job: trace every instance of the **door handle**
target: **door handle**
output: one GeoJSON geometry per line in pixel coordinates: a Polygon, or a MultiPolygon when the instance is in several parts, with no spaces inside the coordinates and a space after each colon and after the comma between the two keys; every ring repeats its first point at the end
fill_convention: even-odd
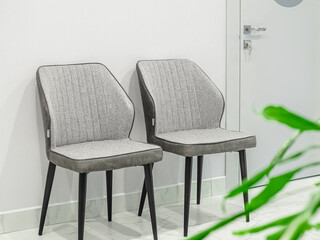
{"type": "Polygon", "coordinates": [[[253,32],[260,32],[265,31],[268,29],[264,27],[256,28],[255,28],[250,25],[244,25],[244,34],[247,35],[251,34],[253,32]]]}
{"type": "Polygon", "coordinates": [[[266,31],[266,28],[251,28],[252,31],[266,31]]]}

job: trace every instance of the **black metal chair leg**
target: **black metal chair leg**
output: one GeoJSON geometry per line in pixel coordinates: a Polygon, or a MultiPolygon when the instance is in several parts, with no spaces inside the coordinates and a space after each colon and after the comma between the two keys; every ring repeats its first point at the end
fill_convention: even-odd
{"type": "Polygon", "coordinates": [[[44,225],[48,207],[48,205],[51,193],[54,177],[55,173],[56,165],[50,162],[49,165],[47,175],[45,190],[43,201],[42,209],[41,213],[39,230],[38,235],[41,236],[43,232],[44,225]]]}
{"type": "Polygon", "coordinates": [[[87,173],[80,173],[79,176],[79,194],[78,213],[78,240],[83,240],[84,238],[84,231],[85,217],[86,199],[87,180],[87,173]]]}
{"type": "Polygon", "coordinates": [[[153,178],[152,173],[152,165],[150,164],[146,164],[148,165],[144,165],[145,177],[145,184],[148,195],[149,206],[151,218],[152,228],[153,232],[154,240],[157,240],[158,238],[157,231],[156,214],[154,196],[153,178]]]}
{"type": "Polygon", "coordinates": [[[202,178],[203,161],[203,156],[198,156],[197,165],[197,202],[198,206],[200,204],[201,194],[202,178]]]}
{"type": "Polygon", "coordinates": [[[146,190],[146,186],[144,181],[142,192],[139,206],[138,215],[139,216],[143,215],[142,214],[145,201],[146,197],[146,192],[147,194],[146,190]]]}
{"type": "Polygon", "coordinates": [[[108,217],[108,221],[111,222],[112,220],[112,188],[113,172],[111,169],[110,171],[106,171],[106,177],[107,193],[107,201],[108,217]]]}
{"type": "MultiPolygon", "coordinates": [[[[246,150],[241,150],[242,151],[239,151],[240,166],[241,172],[241,176],[243,182],[247,177],[247,171],[246,154],[246,150]]],[[[248,192],[244,192],[243,195],[244,201],[244,205],[245,209],[248,202],[249,201],[248,192]]],[[[246,222],[248,222],[250,221],[250,217],[248,212],[246,215],[246,222]]]]}
{"type": "MultiPolygon", "coordinates": [[[[145,183],[144,181],[142,192],[139,206],[138,215],[139,216],[141,216],[143,211],[144,203],[145,203],[146,195],[147,192],[145,183]]],[[[153,170],[154,163],[152,163],[152,168],[153,170]]]]}
{"type": "Polygon", "coordinates": [[[185,174],[185,184],[184,203],[184,236],[187,237],[188,233],[189,216],[190,206],[190,196],[191,190],[192,172],[192,157],[186,157],[185,174]]]}

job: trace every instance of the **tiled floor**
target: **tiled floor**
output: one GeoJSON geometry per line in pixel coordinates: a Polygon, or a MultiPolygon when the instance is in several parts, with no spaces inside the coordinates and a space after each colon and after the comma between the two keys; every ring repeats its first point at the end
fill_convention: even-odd
{"type": "MultiPolygon", "coordinates": [[[[251,214],[251,223],[246,223],[242,218],[209,236],[207,239],[214,240],[227,240],[240,239],[253,240],[265,239],[264,235],[256,235],[240,237],[236,237],[232,235],[232,231],[237,230],[264,223],[281,216],[285,216],[302,209],[308,200],[309,193],[314,190],[313,186],[315,182],[319,182],[320,178],[311,178],[292,182],[278,200],[271,203],[256,213],[251,214]],[[311,188],[306,187],[311,185],[311,188]]],[[[152,239],[152,235],[148,209],[146,208],[142,217],[138,217],[136,212],[126,212],[113,215],[113,222],[109,223],[105,218],[86,219],[85,240],[95,240],[104,239],[109,240],[113,239],[117,240],[126,239],[152,239]]],[[[222,196],[202,199],[201,205],[197,205],[193,202],[191,207],[190,216],[190,226],[189,230],[190,236],[212,225],[225,215],[223,213],[221,209],[221,202],[222,196]]],[[[165,240],[182,239],[183,213],[183,203],[178,203],[169,205],[157,207],[159,238],[165,240]]],[[[0,240],[31,240],[35,239],[50,240],[77,240],[77,222],[68,223],[45,227],[44,234],[41,238],[37,236],[37,229],[32,229],[24,231],[5,234],[0,236],[0,240]]],[[[228,203],[227,208],[229,214],[234,213],[241,210],[242,203],[239,199],[232,203],[228,203]]],[[[313,240],[320,239],[320,232],[313,231],[306,234],[303,239],[306,240],[313,240]]],[[[251,197],[262,189],[255,189],[250,192],[251,197]]]]}

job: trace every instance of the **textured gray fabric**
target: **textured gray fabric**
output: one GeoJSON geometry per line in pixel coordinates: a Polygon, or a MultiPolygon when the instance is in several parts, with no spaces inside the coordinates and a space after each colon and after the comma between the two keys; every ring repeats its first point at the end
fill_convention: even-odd
{"type": "Polygon", "coordinates": [[[144,109],[148,142],[161,146],[163,150],[185,156],[195,156],[214,153],[238,151],[256,146],[256,137],[250,134],[225,130],[220,128],[220,124],[224,109],[224,102],[222,94],[204,72],[194,63],[189,60],[181,60],[161,60],[139,61],[137,64],[137,70],[144,109]]]}
{"type": "Polygon", "coordinates": [[[157,136],[158,138],[163,139],[167,141],[176,142],[182,144],[215,144],[217,143],[246,138],[250,138],[254,137],[253,135],[246,133],[235,131],[226,130],[221,128],[217,128],[215,129],[195,129],[183,131],[174,132],[159,134],[157,136]]]}
{"type": "Polygon", "coordinates": [[[128,139],[95,141],[75,144],[66,145],[52,149],[50,156],[52,162],[59,166],[78,172],[85,172],[113,170],[125,167],[138,166],[156,162],[162,160],[162,151],[159,146],[137,142],[127,138],[128,139]]]}
{"type": "Polygon", "coordinates": [[[154,61],[142,61],[138,62],[137,66],[139,73],[144,83],[154,102],[155,108],[155,134],[170,132],[175,131],[193,129],[214,128],[219,127],[224,108],[224,103],[222,94],[214,84],[202,70],[194,63],[189,60],[156,60],[154,61]]]}
{"type": "Polygon", "coordinates": [[[250,134],[236,131],[231,131],[220,128],[214,129],[198,129],[179,131],[167,133],[159,134],[154,138],[152,142],[162,147],[164,151],[172,152],[180,155],[187,156],[195,156],[216,153],[237,151],[249,148],[256,147],[256,140],[255,136],[250,134]]]}
{"type": "Polygon", "coordinates": [[[51,119],[51,147],[64,146],[62,145],[93,141],[127,138],[129,134],[132,124],[134,112],[132,104],[121,87],[106,67],[100,64],[80,64],[78,65],[48,66],[40,67],[38,71],[41,86],[45,95],[51,119]]]}
{"type": "Polygon", "coordinates": [[[162,151],[160,147],[153,145],[136,142],[128,139],[132,127],[134,111],[132,103],[120,85],[106,67],[97,63],[83,64],[40,67],[37,72],[37,81],[46,138],[46,147],[48,160],[59,166],[78,172],[104,171],[133,166],[144,165],[162,160],[162,151]],[[47,130],[51,132],[47,137],[47,130]]]}
{"type": "Polygon", "coordinates": [[[133,141],[128,138],[126,139],[112,140],[108,140],[88,142],[76,144],[66,145],[52,149],[52,151],[59,154],[64,155],[72,159],[78,160],[100,158],[108,158],[108,157],[121,155],[143,151],[147,151],[161,148],[159,146],[133,141]]]}

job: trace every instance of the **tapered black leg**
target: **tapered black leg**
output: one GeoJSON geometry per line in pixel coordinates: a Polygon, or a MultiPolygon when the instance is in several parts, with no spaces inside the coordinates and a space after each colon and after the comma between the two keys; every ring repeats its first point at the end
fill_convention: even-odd
{"type": "Polygon", "coordinates": [[[139,206],[138,215],[139,216],[143,215],[142,214],[145,201],[146,197],[146,186],[144,181],[142,192],[139,206]]]}
{"type": "Polygon", "coordinates": [[[51,193],[52,187],[53,182],[55,173],[56,165],[50,162],[49,165],[47,175],[45,190],[43,201],[42,209],[41,213],[39,231],[38,233],[40,237],[41,236],[43,232],[44,225],[49,201],[51,193]]]}
{"type": "Polygon", "coordinates": [[[192,172],[192,157],[186,157],[185,174],[185,184],[184,203],[184,236],[186,237],[188,234],[189,214],[190,208],[190,196],[191,190],[192,172]]]}
{"type": "Polygon", "coordinates": [[[148,196],[149,206],[151,218],[152,228],[153,232],[154,240],[157,240],[158,238],[157,232],[156,213],[155,209],[154,192],[153,182],[152,169],[152,165],[150,164],[146,164],[148,165],[144,165],[145,177],[145,184],[148,196]]]}
{"type": "MultiPolygon", "coordinates": [[[[145,201],[146,197],[146,192],[147,194],[146,187],[145,182],[144,182],[141,196],[139,208],[138,212],[138,216],[141,216],[142,214],[145,201]]],[[[152,169],[154,165],[152,162],[152,169]]]]}
{"type": "Polygon", "coordinates": [[[83,240],[84,238],[84,231],[85,217],[86,199],[87,180],[87,173],[80,173],[79,176],[79,195],[78,214],[78,240],[83,240]]]}
{"type": "Polygon", "coordinates": [[[197,165],[197,204],[200,204],[201,194],[202,177],[203,161],[203,156],[198,156],[197,165]]]}
{"type": "MultiPolygon", "coordinates": [[[[241,174],[242,181],[244,181],[247,177],[247,171],[246,154],[246,150],[243,150],[239,151],[240,164],[241,174]]],[[[249,200],[248,196],[248,192],[244,192],[243,195],[245,208],[246,210],[246,204],[247,204],[249,200]]],[[[249,222],[250,220],[249,213],[247,213],[246,216],[246,222],[249,222]]]]}
{"type": "Polygon", "coordinates": [[[111,169],[110,171],[106,171],[106,177],[107,193],[107,200],[108,216],[108,220],[109,222],[112,221],[112,184],[113,176],[113,172],[111,169]]]}

